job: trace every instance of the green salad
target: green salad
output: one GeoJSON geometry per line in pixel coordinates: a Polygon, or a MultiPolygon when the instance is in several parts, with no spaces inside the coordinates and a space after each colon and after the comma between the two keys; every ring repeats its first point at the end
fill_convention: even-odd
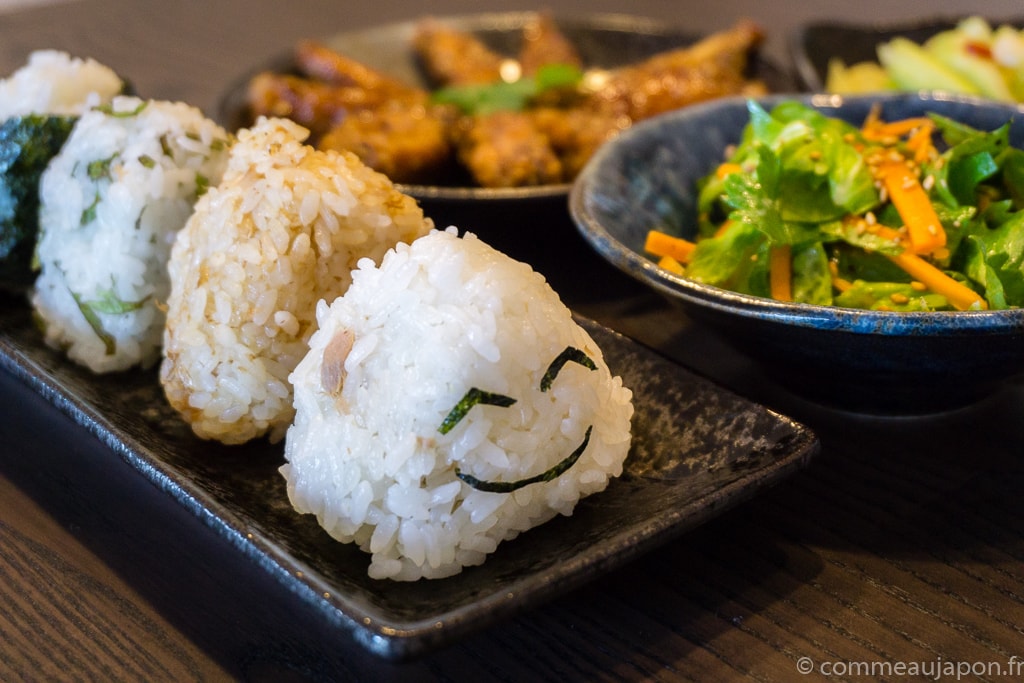
{"type": "Polygon", "coordinates": [[[663,267],[693,280],[747,294],[804,303],[876,310],[921,311],[1002,309],[1024,306],[1024,151],[1010,146],[1010,122],[993,131],[978,130],[936,114],[896,121],[882,121],[876,107],[859,127],[795,101],[782,102],[768,111],[754,101],[747,102],[750,119],[739,142],[722,164],[698,182],[698,237],[692,242],[656,228],[649,233],[646,248],[663,267]]]}

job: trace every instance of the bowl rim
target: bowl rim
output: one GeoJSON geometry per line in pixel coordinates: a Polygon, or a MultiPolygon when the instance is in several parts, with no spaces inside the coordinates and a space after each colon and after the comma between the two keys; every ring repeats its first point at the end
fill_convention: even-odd
{"type": "Polygon", "coordinates": [[[777,94],[753,98],[734,96],[673,111],[636,124],[600,148],[576,179],[570,192],[569,212],[578,230],[592,248],[623,271],[673,299],[719,312],[767,322],[859,334],[934,336],[1024,333],[1024,308],[998,310],[913,312],[879,311],[801,303],[790,303],[733,291],[694,281],[660,268],[655,262],[622,243],[592,214],[589,207],[600,168],[616,162],[621,150],[635,139],[649,136],[653,130],[683,119],[705,116],[719,109],[742,107],[751,99],[767,105],[795,99],[816,106],[837,108],[848,103],[893,102],[911,100],[923,102],[947,102],[1001,109],[1024,120],[1024,104],[1014,105],[964,95],[924,91],[911,93],[894,93],[848,96],[817,94],[777,94]]]}

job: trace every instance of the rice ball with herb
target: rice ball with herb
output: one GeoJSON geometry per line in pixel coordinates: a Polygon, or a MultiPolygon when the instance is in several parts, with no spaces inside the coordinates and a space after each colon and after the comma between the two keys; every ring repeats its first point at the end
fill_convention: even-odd
{"type": "Polygon", "coordinates": [[[66,140],[79,114],[95,106],[107,103],[125,87],[115,72],[93,60],[83,60],[55,50],[41,50],[31,54],[27,64],[0,82],[0,287],[21,292],[33,282],[36,273],[32,268],[32,258],[37,240],[39,199],[38,190],[40,176],[66,140]]]}
{"type": "Polygon", "coordinates": [[[461,238],[452,230],[433,233],[387,253],[380,267],[363,260],[347,292],[332,303],[320,302],[309,351],[293,372],[296,417],[286,437],[284,474],[291,503],[299,512],[313,514],[328,533],[339,541],[355,543],[370,555],[369,576],[399,580],[446,577],[483,561],[499,544],[560,514],[570,515],[581,497],[603,490],[621,471],[631,443],[632,394],[609,369],[599,348],[540,274],[468,234],[461,238]]]}
{"type": "Polygon", "coordinates": [[[175,243],[169,267],[172,282],[161,379],[167,398],[200,437],[235,445],[267,434],[272,441],[282,438],[294,414],[288,375],[306,352],[307,342],[315,327],[316,302],[322,298],[332,300],[348,289],[352,272],[360,258],[379,260],[389,248],[427,233],[432,225],[412,198],[399,192],[388,178],[368,168],[352,154],[320,151],[303,143],[309,131],[288,120],[263,118],[250,129],[239,131],[223,181],[200,200],[195,212],[175,243]]]}
{"type": "Polygon", "coordinates": [[[228,133],[195,108],[182,103],[141,100],[133,97],[117,97],[112,103],[84,113],[40,179],[40,238],[35,251],[40,268],[31,299],[45,332],[45,342],[97,373],[151,366],[159,360],[165,319],[163,310],[170,288],[166,267],[175,234],[184,226],[198,197],[220,179],[226,164],[228,133]]]}
{"type": "Polygon", "coordinates": [[[81,59],[56,50],[40,50],[31,53],[26,64],[0,82],[0,121],[11,117],[35,114],[77,115],[95,106],[106,103],[124,90],[125,84],[113,70],[92,59],[81,59]]]}

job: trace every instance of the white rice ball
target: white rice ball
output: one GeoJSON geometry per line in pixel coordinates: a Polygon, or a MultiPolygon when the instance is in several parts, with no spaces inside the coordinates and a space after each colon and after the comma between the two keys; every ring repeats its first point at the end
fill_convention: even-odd
{"type": "Polygon", "coordinates": [[[28,63],[0,82],[0,121],[13,117],[36,113],[43,114],[77,115],[95,106],[108,102],[123,89],[124,85],[121,78],[112,70],[92,59],[73,58],[66,53],[54,50],[41,50],[30,53],[28,63]]]}
{"type": "Polygon", "coordinates": [[[579,498],[604,489],[621,471],[631,443],[632,394],[609,370],[598,347],[541,275],[468,234],[461,238],[452,230],[433,233],[387,253],[380,267],[363,260],[348,291],[329,305],[321,301],[317,311],[318,330],[310,340],[309,351],[289,378],[294,386],[296,417],[286,437],[284,475],[291,504],[300,512],[314,514],[327,533],[343,542],[354,542],[371,555],[370,577],[400,580],[447,577],[483,561],[500,543],[559,514],[570,515],[579,498]],[[568,349],[569,361],[551,367],[568,349]]]}
{"type": "Polygon", "coordinates": [[[319,151],[303,143],[309,131],[285,119],[261,119],[250,129],[239,131],[223,181],[200,200],[185,229],[178,235],[169,264],[172,287],[169,303],[161,379],[168,400],[200,437],[235,445],[267,434],[272,441],[281,440],[294,415],[291,388],[287,378],[307,350],[307,342],[315,327],[316,301],[336,298],[348,288],[352,271],[361,257],[379,260],[390,246],[425,235],[433,226],[413,199],[399,192],[388,178],[366,167],[354,155],[319,151]]]}
{"type": "Polygon", "coordinates": [[[228,132],[186,104],[118,97],[109,105],[83,113],[59,154],[52,160],[40,180],[40,238],[35,252],[41,268],[31,299],[44,326],[46,342],[97,373],[122,370],[137,365],[149,367],[159,360],[165,317],[162,308],[170,292],[166,267],[174,235],[183,227],[197,199],[211,183],[218,182],[227,162],[228,132]]]}

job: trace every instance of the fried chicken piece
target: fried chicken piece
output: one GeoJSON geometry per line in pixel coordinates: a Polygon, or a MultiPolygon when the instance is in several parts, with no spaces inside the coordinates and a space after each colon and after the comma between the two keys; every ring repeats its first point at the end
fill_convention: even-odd
{"type": "Polygon", "coordinates": [[[562,165],[545,135],[538,130],[529,114],[524,112],[502,111],[490,114],[465,117],[458,124],[455,134],[458,158],[480,186],[489,188],[534,186],[562,182],[562,165]]]}
{"type": "Polygon", "coordinates": [[[533,74],[542,66],[553,64],[565,64],[582,68],[582,60],[574,45],[559,29],[550,12],[544,10],[527,22],[523,29],[523,44],[518,55],[523,76],[533,74]]]}
{"type": "Polygon", "coordinates": [[[564,180],[573,180],[600,145],[617,136],[620,132],[629,127],[631,122],[627,117],[606,112],[575,108],[540,107],[530,112],[537,129],[546,136],[562,163],[564,180]]]}
{"type": "Polygon", "coordinates": [[[337,86],[361,88],[374,93],[385,93],[389,96],[416,101],[425,101],[428,95],[426,91],[385,74],[363,63],[342,54],[315,40],[302,40],[297,43],[294,53],[296,66],[300,72],[312,79],[337,86]]]}
{"type": "Polygon", "coordinates": [[[314,137],[321,135],[341,121],[350,111],[379,106],[386,100],[386,94],[369,91],[359,87],[335,86],[293,75],[268,72],[263,72],[252,78],[248,84],[247,97],[251,117],[268,116],[289,118],[309,129],[314,137]]]}
{"type": "Polygon", "coordinates": [[[441,175],[453,157],[453,150],[448,133],[451,118],[443,109],[419,105],[410,107],[398,102],[383,107],[354,112],[325,134],[319,142],[319,148],[353,152],[368,166],[388,176],[392,181],[400,183],[424,183],[441,175]]]}
{"type": "Polygon", "coordinates": [[[311,130],[314,142],[318,137],[339,124],[351,113],[379,107],[392,102],[401,102],[411,107],[426,104],[430,96],[426,90],[407,84],[337,52],[317,41],[303,40],[297,43],[294,53],[296,68],[302,75],[284,73],[262,72],[250,80],[247,95],[250,112],[253,119],[261,115],[290,118],[311,130]]]}
{"type": "Polygon", "coordinates": [[[413,38],[413,48],[431,80],[439,86],[490,83],[501,79],[501,70],[506,58],[490,49],[481,41],[469,33],[452,28],[432,18],[427,18],[418,23],[413,38]]]}
{"type": "Polygon", "coordinates": [[[612,70],[606,74],[607,80],[590,94],[588,107],[627,116],[636,121],[683,106],[722,96],[740,94],[754,95],[764,94],[767,90],[763,83],[746,79],[746,72],[752,54],[765,37],[760,27],[748,20],[742,20],[730,29],[713,34],[691,46],[658,54],[640,63],[612,70]]]}

